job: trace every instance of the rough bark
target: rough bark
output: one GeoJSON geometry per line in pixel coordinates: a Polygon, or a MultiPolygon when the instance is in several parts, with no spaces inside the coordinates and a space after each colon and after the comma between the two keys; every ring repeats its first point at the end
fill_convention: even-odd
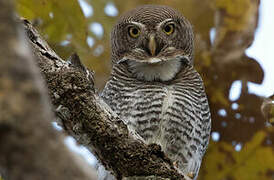
{"type": "Polygon", "coordinates": [[[38,33],[27,20],[23,20],[25,28],[38,64],[48,86],[50,96],[53,104],[56,108],[57,116],[61,119],[65,130],[68,134],[73,136],[77,141],[90,149],[101,161],[105,167],[113,172],[118,179],[134,179],[138,178],[155,179],[184,179],[183,175],[178,172],[170,161],[161,150],[159,146],[154,144],[150,145],[145,145],[139,136],[133,132],[129,132],[125,124],[100,98],[96,93],[93,81],[93,73],[82,65],[78,56],[74,55],[67,61],[62,60],[48,45],[40,36],[38,33]]]}
{"type": "Polygon", "coordinates": [[[34,60],[31,52],[28,48],[27,40],[25,39],[24,29],[19,27],[20,24],[16,23],[13,16],[12,11],[11,1],[0,0],[0,35],[1,39],[0,48],[0,179],[19,180],[33,180],[48,179],[69,180],[82,179],[80,180],[96,179],[94,173],[91,168],[86,165],[83,160],[70,152],[63,143],[63,137],[54,130],[50,122],[53,118],[46,90],[41,76],[38,69],[34,64],[34,60]]]}

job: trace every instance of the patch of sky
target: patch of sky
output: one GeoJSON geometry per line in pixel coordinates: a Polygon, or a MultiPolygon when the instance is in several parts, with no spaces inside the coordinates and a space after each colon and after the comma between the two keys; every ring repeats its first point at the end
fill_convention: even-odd
{"type": "Polygon", "coordinates": [[[213,44],[215,39],[216,33],[216,28],[211,28],[210,31],[209,36],[210,34],[210,40],[211,44],[213,44]]]}
{"type": "Polygon", "coordinates": [[[273,19],[274,13],[273,9],[274,5],[274,0],[264,0],[260,2],[259,17],[259,24],[257,30],[255,34],[255,38],[253,44],[246,50],[246,54],[251,57],[257,60],[262,67],[264,71],[264,79],[262,84],[257,84],[248,82],[248,86],[249,92],[262,96],[266,97],[270,96],[274,94],[274,75],[273,66],[274,68],[273,54],[274,30],[274,26],[273,19]]]}
{"type": "Polygon", "coordinates": [[[104,9],[105,14],[109,16],[113,17],[117,16],[119,12],[118,11],[116,7],[113,3],[109,2],[110,3],[107,3],[104,9]]]}
{"type": "Polygon", "coordinates": [[[232,103],[231,107],[233,110],[237,110],[239,106],[237,103],[232,103]]]}
{"type": "Polygon", "coordinates": [[[218,115],[219,115],[223,117],[227,116],[227,113],[225,109],[221,109],[218,111],[218,115]]]}
{"type": "Polygon", "coordinates": [[[94,167],[96,165],[97,161],[96,157],[88,151],[88,149],[83,146],[77,145],[76,141],[75,140],[75,139],[70,136],[69,136],[65,138],[64,142],[70,150],[82,156],[86,161],[86,162],[94,167]]]}
{"type": "Polygon", "coordinates": [[[96,43],[95,42],[94,38],[93,38],[89,36],[88,36],[86,40],[87,43],[89,47],[94,47],[92,46],[96,43]]]}
{"type": "Polygon", "coordinates": [[[220,140],[220,133],[218,132],[212,132],[211,134],[212,140],[217,142],[218,141],[220,140]]]}
{"type": "Polygon", "coordinates": [[[91,17],[93,14],[93,8],[89,3],[84,0],[78,0],[78,2],[82,10],[85,17],[91,17]]]}
{"type": "Polygon", "coordinates": [[[89,27],[90,31],[94,34],[99,38],[103,38],[102,37],[104,33],[104,30],[102,25],[101,24],[97,22],[94,22],[90,24],[89,27]]]}
{"type": "Polygon", "coordinates": [[[239,99],[240,95],[241,95],[242,83],[240,80],[237,80],[233,82],[230,89],[229,94],[229,98],[231,101],[235,101],[239,99]]]}
{"type": "Polygon", "coordinates": [[[53,122],[51,123],[55,130],[56,129],[58,131],[62,131],[62,127],[60,125],[59,126],[57,122],[53,122]]]}

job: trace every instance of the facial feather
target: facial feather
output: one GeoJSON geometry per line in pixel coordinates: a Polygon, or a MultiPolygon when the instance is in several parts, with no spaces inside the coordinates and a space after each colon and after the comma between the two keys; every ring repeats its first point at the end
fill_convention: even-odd
{"type": "Polygon", "coordinates": [[[167,81],[173,79],[178,72],[180,71],[182,63],[181,64],[181,60],[177,59],[173,59],[171,60],[155,63],[146,63],[134,61],[130,61],[129,59],[128,64],[129,68],[134,75],[135,75],[137,79],[141,80],[150,81],[160,80],[161,81],[167,81]]]}

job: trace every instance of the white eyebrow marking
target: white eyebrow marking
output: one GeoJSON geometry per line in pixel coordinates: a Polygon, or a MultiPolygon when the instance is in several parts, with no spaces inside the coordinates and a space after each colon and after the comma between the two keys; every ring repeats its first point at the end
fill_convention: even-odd
{"type": "Polygon", "coordinates": [[[136,25],[143,28],[145,27],[145,24],[139,23],[140,22],[130,21],[129,23],[136,25]]]}
{"type": "Polygon", "coordinates": [[[169,21],[173,21],[172,20],[170,17],[169,19],[165,19],[165,20],[157,24],[156,28],[158,29],[164,24],[169,21]]]}

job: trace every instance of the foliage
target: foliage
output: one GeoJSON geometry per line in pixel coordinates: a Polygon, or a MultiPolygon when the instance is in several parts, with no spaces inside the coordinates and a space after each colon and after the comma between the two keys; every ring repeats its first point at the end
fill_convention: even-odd
{"type": "Polygon", "coordinates": [[[120,14],[125,11],[142,4],[162,4],[171,6],[182,12],[192,22],[196,37],[196,44],[195,65],[204,80],[211,107],[213,132],[220,135],[220,139],[211,142],[200,172],[199,179],[210,180],[215,179],[219,180],[232,179],[239,180],[272,179],[274,175],[274,132],[273,127],[267,126],[261,112],[262,98],[248,92],[247,82],[261,83],[263,79],[263,71],[257,61],[245,55],[245,51],[251,44],[254,38],[254,33],[257,26],[259,0],[203,0],[176,0],[172,1],[156,0],[123,1],[117,0],[84,1],[91,5],[93,9],[93,15],[86,17],[80,7],[79,1],[51,0],[17,0],[17,10],[20,15],[33,21],[37,27],[58,54],[66,58],[74,52],[78,53],[85,64],[96,72],[97,87],[102,88],[109,75],[110,67],[110,56],[109,35],[117,17],[113,15],[107,15],[104,10],[106,6],[114,4],[120,14]],[[231,85],[236,81],[240,81],[242,85],[240,98],[232,101],[229,97],[231,85]],[[101,23],[104,33],[102,37],[93,32],[90,27],[95,22],[101,23]],[[88,43],[87,39],[94,39],[94,44],[88,43]],[[215,32],[215,38],[210,37],[211,32],[215,32]]]}

